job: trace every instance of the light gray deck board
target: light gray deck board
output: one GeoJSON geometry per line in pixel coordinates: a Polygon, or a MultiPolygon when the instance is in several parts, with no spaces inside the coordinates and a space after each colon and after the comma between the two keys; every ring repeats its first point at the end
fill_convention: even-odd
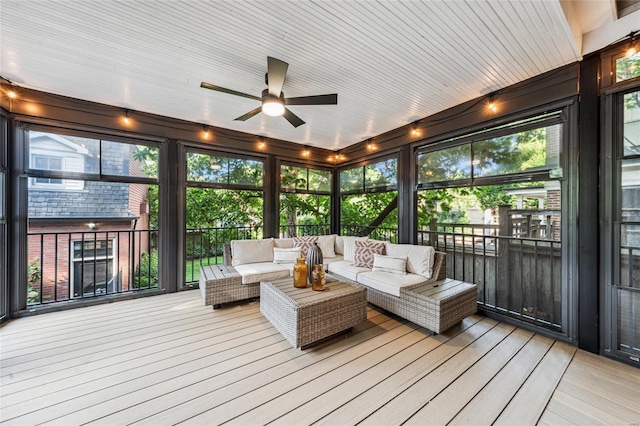
{"type": "Polygon", "coordinates": [[[627,424],[640,421],[640,402],[630,395],[640,390],[640,369],[578,350],[570,346],[475,314],[443,334],[433,336],[411,323],[369,308],[367,320],[350,332],[304,350],[293,349],[259,312],[259,302],[246,302],[214,311],[203,305],[199,292],[193,291],[126,301],[14,320],[0,327],[1,350],[0,396],[2,424],[145,424],[162,425],[183,422],[194,424],[218,424],[227,420],[237,424],[334,424],[378,423],[390,424],[413,423],[488,424],[516,419],[521,423],[560,424],[627,424]]]}

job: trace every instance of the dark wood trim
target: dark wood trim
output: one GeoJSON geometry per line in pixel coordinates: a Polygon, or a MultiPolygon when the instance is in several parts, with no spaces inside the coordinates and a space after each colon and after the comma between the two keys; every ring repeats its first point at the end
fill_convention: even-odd
{"type": "Polygon", "coordinates": [[[264,177],[264,200],[263,207],[264,211],[263,216],[263,237],[279,237],[279,216],[278,212],[279,204],[276,199],[279,197],[279,193],[275,176],[280,173],[275,156],[270,156],[265,160],[264,177]]]}
{"type": "Polygon", "coordinates": [[[600,58],[591,57],[580,62],[580,95],[578,124],[579,128],[578,157],[578,209],[579,214],[578,229],[578,280],[579,284],[578,305],[578,340],[580,348],[595,353],[599,352],[599,265],[598,261],[599,241],[598,193],[599,175],[593,171],[599,170],[599,147],[600,121],[598,83],[600,58]]]}
{"type": "Polygon", "coordinates": [[[398,243],[413,243],[416,235],[417,219],[417,212],[415,208],[415,202],[414,189],[415,185],[414,168],[414,151],[410,146],[405,145],[398,154],[398,219],[399,223],[398,230],[398,243]]]}
{"type": "Polygon", "coordinates": [[[9,246],[8,234],[9,236],[8,223],[12,223],[10,218],[11,212],[10,173],[8,167],[8,156],[7,156],[9,141],[9,121],[8,112],[0,108],[0,167],[5,174],[4,186],[3,187],[4,218],[0,223],[0,324],[9,318],[10,310],[9,301],[12,290],[9,285],[10,282],[8,269],[12,267],[9,246]]]}
{"type": "Polygon", "coordinates": [[[26,309],[27,297],[27,267],[28,262],[27,233],[28,198],[28,179],[24,176],[24,159],[26,155],[24,139],[26,131],[16,126],[15,120],[9,119],[9,138],[8,150],[9,166],[9,178],[8,187],[11,195],[8,205],[9,212],[8,217],[9,264],[9,315],[13,317],[16,312],[26,309]]]}
{"type": "Polygon", "coordinates": [[[341,205],[339,173],[337,169],[334,169],[332,173],[332,195],[330,203],[331,233],[334,234],[340,234],[341,224],[341,205]]]}
{"type": "Polygon", "coordinates": [[[182,209],[178,206],[184,204],[175,201],[184,198],[184,186],[179,184],[178,167],[175,160],[179,158],[179,144],[175,141],[169,141],[161,147],[159,163],[160,176],[159,197],[159,254],[158,252],[160,283],[161,287],[168,292],[177,292],[183,271],[183,260],[181,254],[180,244],[184,244],[181,238],[184,221],[179,219],[182,209]]]}

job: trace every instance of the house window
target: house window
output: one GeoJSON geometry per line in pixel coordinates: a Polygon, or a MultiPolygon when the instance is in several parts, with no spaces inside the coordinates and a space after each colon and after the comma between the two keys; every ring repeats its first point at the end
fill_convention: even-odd
{"type": "MultiPolygon", "coordinates": [[[[63,158],[59,157],[40,155],[32,155],[33,168],[40,170],[55,171],[63,171],[63,158]]],[[[43,177],[33,178],[33,185],[48,185],[62,187],[63,183],[62,179],[43,177]]]]}
{"type": "Polygon", "coordinates": [[[112,294],[121,291],[118,276],[114,268],[114,239],[87,239],[73,242],[72,262],[73,264],[73,281],[74,297],[84,297],[97,295],[112,294]]]}

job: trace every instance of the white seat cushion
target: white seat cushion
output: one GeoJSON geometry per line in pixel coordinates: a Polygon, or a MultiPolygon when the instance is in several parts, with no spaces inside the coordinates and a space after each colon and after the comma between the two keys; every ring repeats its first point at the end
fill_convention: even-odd
{"type": "Polygon", "coordinates": [[[329,264],[341,261],[345,260],[344,259],[342,255],[336,255],[335,257],[331,258],[324,258],[323,261],[325,271],[328,271],[329,265],[329,264]]]}
{"type": "Polygon", "coordinates": [[[328,271],[342,276],[348,279],[353,281],[357,281],[358,275],[363,272],[369,272],[372,270],[368,268],[358,267],[352,266],[351,261],[343,260],[335,262],[329,263],[328,271]]]}
{"type": "Polygon", "coordinates": [[[388,272],[372,271],[358,274],[357,282],[377,290],[399,297],[401,288],[427,281],[424,276],[413,274],[400,275],[388,272]]]}
{"type": "Polygon", "coordinates": [[[395,244],[387,242],[386,245],[386,255],[394,257],[407,257],[407,271],[416,274],[421,275],[427,279],[431,279],[435,254],[435,249],[430,246],[426,246],[406,244],[395,244]]]}
{"type": "Polygon", "coordinates": [[[242,277],[242,284],[248,284],[263,281],[269,281],[289,277],[290,275],[290,265],[293,269],[293,265],[276,264],[271,262],[265,263],[252,263],[235,266],[235,268],[242,277]]]}

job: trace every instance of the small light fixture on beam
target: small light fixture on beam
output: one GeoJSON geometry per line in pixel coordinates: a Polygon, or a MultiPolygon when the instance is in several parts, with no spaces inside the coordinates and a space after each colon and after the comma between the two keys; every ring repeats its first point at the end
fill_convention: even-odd
{"type": "Polygon", "coordinates": [[[95,229],[96,225],[94,222],[91,222],[87,223],[87,228],[91,231],[93,231],[95,229]]]}
{"type": "Polygon", "coordinates": [[[634,31],[629,34],[630,44],[629,42],[629,47],[626,52],[625,54],[625,58],[630,58],[637,54],[637,50],[635,45],[634,43],[635,35],[634,31]]]}
{"type": "Polygon", "coordinates": [[[369,139],[366,144],[366,147],[368,151],[373,151],[377,148],[372,139],[369,139]]]}
{"type": "Polygon", "coordinates": [[[411,135],[414,137],[416,137],[420,135],[420,131],[418,125],[419,124],[418,121],[416,121],[412,124],[411,129],[411,135]]]}
{"type": "Polygon", "coordinates": [[[128,126],[131,125],[132,121],[131,114],[129,110],[125,110],[125,112],[124,116],[122,120],[124,124],[128,126]]]}
{"type": "Polygon", "coordinates": [[[9,99],[16,99],[17,97],[17,93],[15,89],[14,85],[12,81],[2,76],[0,76],[0,78],[8,83],[8,89],[5,93],[6,95],[9,99]]]}
{"type": "Polygon", "coordinates": [[[487,107],[490,111],[494,113],[497,112],[498,109],[497,104],[495,98],[496,98],[496,94],[494,93],[489,96],[489,100],[487,106],[487,107]]]}
{"type": "Polygon", "coordinates": [[[311,152],[309,146],[304,146],[304,148],[302,152],[302,156],[306,158],[309,158],[311,154],[311,152]]]}
{"type": "Polygon", "coordinates": [[[267,144],[263,137],[260,137],[259,141],[257,146],[259,150],[265,150],[267,146],[267,144]]]}
{"type": "Polygon", "coordinates": [[[207,140],[211,137],[211,132],[209,126],[205,125],[203,125],[202,137],[207,140]]]}
{"type": "Polygon", "coordinates": [[[11,99],[16,99],[17,97],[17,93],[14,89],[13,85],[12,83],[9,89],[6,94],[7,94],[7,97],[11,99]]]}

